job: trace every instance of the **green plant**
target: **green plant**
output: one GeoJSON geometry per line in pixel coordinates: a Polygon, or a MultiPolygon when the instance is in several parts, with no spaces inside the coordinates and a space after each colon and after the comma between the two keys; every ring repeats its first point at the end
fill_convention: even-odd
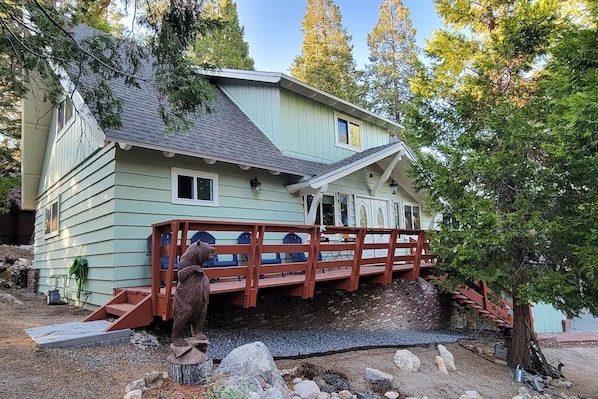
{"type": "Polygon", "coordinates": [[[88,270],[88,263],[86,259],[82,257],[76,257],[73,263],[69,269],[68,273],[70,278],[74,275],[77,286],[77,292],[76,296],[79,300],[82,290],[83,286],[87,280],[88,270]]]}

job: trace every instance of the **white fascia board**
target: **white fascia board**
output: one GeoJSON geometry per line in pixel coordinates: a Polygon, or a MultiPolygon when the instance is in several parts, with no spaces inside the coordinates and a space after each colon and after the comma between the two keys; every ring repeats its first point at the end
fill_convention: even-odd
{"type": "Polygon", "coordinates": [[[372,154],[355,162],[342,166],[323,175],[286,186],[288,192],[293,193],[306,188],[318,189],[323,186],[331,183],[339,179],[364,168],[387,157],[403,152],[405,147],[402,142],[397,142],[396,144],[378,152],[372,154]]]}
{"type": "Polygon", "coordinates": [[[281,73],[255,71],[231,69],[216,69],[212,70],[208,69],[201,69],[200,73],[206,76],[226,78],[252,81],[268,83],[279,83],[282,77],[281,73]]]}

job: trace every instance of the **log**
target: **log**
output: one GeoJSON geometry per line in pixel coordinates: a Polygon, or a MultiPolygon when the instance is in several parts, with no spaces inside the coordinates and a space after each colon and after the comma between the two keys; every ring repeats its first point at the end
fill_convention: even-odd
{"type": "Polygon", "coordinates": [[[170,362],[169,373],[170,378],[175,382],[181,385],[204,385],[209,381],[213,365],[213,361],[211,358],[203,363],[191,364],[179,364],[170,362]]]}

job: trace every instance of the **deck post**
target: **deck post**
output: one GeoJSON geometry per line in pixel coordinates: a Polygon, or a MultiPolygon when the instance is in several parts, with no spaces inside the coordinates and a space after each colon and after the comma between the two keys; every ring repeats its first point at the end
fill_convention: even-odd
{"type": "Polygon", "coordinates": [[[358,289],[361,263],[360,262],[362,256],[366,233],[366,228],[362,228],[357,231],[355,246],[354,255],[352,266],[351,274],[347,291],[353,291],[358,289]]]}
{"type": "Polygon", "coordinates": [[[420,276],[420,270],[422,255],[424,248],[424,242],[425,236],[423,231],[419,231],[415,249],[413,263],[413,267],[411,271],[408,276],[408,280],[417,280],[420,276]]]}
{"type": "Polygon", "coordinates": [[[152,229],[152,235],[150,249],[151,283],[150,281],[151,286],[152,308],[153,316],[158,316],[157,302],[157,298],[160,288],[160,261],[159,263],[160,256],[158,236],[159,238],[160,236],[159,226],[154,225],[152,229]]]}
{"type": "Polygon", "coordinates": [[[383,285],[387,285],[392,282],[393,268],[394,264],[395,254],[397,240],[399,236],[398,229],[393,229],[390,234],[389,241],[389,245],[385,269],[382,282],[383,285]]]}
{"type": "Polygon", "coordinates": [[[164,313],[162,316],[162,320],[169,320],[172,308],[172,288],[174,277],[174,271],[176,260],[178,253],[178,235],[180,227],[180,222],[177,220],[171,223],[171,228],[172,236],[170,245],[168,269],[166,274],[165,289],[165,304],[164,313]]]}
{"type": "Polygon", "coordinates": [[[261,225],[254,225],[251,232],[250,247],[248,255],[247,266],[251,271],[251,279],[248,279],[245,290],[244,307],[247,308],[256,306],[257,300],[257,295],[259,284],[259,279],[260,273],[262,248],[265,226],[261,225]]]}

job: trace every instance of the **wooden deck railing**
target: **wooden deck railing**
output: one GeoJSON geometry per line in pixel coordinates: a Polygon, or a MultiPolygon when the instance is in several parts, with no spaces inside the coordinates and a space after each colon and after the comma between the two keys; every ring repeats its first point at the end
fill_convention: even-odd
{"type": "Polygon", "coordinates": [[[319,226],[308,225],[191,220],[178,219],[154,224],[152,236],[152,272],[151,291],[154,314],[166,320],[172,317],[172,298],[176,285],[176,265],[178,257],[184,252],[190,243],[191,236],[198,231],[207,231],[216,237],[215,251],[218,256],[237,254],[240,261],[238,266],[205,268],[206,274],[212,280],[211,295],[226,294],[231,302],[247,307],[256,306],[257,294],[260,289],[284,287],[285,293],[306,298],[314,297],[316,283],[325,282],[335,287],[352,291],[358,289],[360,278],[389,285],[394,277],[419,278],[421,267],[432,267],[435,259],[427,250],[427,239],[424,231],[404,229],[327,226],[322,232],[319,226]],[[283,262],[276,264],[262,264],[262,255],[280,252],[283,262]],[[284,244],[283,237],[288,233],[294,233],[302,237],[302,243],[284,244]],[[243,232],[251,232],[250,244],[237,244],[236,237],[243,232]],[[305,261],[293,262],[289,253],[306,253],[305,261]],[[169,244],[162,245],[164,235],[172,235],[169,244]],[[161,267],[162,257],[168,258],[168,268],[161,267]]]}

